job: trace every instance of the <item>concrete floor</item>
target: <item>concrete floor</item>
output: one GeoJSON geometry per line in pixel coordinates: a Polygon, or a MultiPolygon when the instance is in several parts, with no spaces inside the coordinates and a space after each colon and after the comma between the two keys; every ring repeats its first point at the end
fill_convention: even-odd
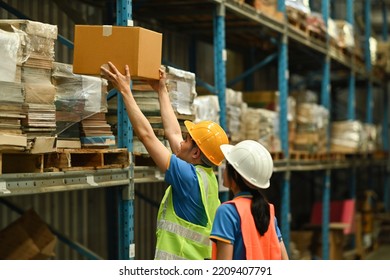
{"type": "Polygon", "coordinates": [[[365,258],[363,259],[368,260],[390,260],[390,244],[384,244],[382,245],[381,245],[375,250],[367,254],[365,258]]]}

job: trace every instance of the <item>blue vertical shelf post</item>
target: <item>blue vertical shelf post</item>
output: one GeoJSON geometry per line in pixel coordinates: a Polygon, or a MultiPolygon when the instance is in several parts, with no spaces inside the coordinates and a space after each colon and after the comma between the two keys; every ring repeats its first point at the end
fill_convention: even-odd
{"type": "Polygon", "coordinates": [[[364,48],[365,60],[365,64],[366,72],[368,76],[367,81],[367,94],[366,123],[373,123],[373,118],[372,114],[373,110],[373,97],[372,74],[371,53],[370,48],[371,26],[371,0],[364,0],[364,11],[365,33],[364,48]]]}
{"type": "MultiPolygon", "coordinates": [[[[128,186],[118,189],[118,241],[119,245],[118,252],[118,258],[123,260],[134,259],[135,253],[134,246],[134,180],[133,182],[134,175],[133,160],[131,160],[129,175],[130,181],[128,186]]],[[[118,147],[126,148],[131,152],[133,148],[133,134],[131,125],[124,105],[122,96],[118,93],[117,96],[118,138],[118,147]]],[[[133,26],[132,17],[132,1],[128,0],[117,0],[117,25],[122,26],[133,26]]]]}
{"type": "MultiPolygon", "coordinates": [[[[330,194],[331,188],[330,184],[331,180],[331,170],[326,168],[324,178],[323,192],[322,203],[322,257],[325,261],[329,259],[329,225],[330,217],[329,219],[330,207],[330,194]]],[[[330,89],[331,85],[330,80],[330,60],[329,51],[328,51],[324,57],[323,62],[323,77],[321,89],[321,102],[324,107],[328,109],[329,115],[329,124],[327,130],[326,137],[327,149],[329,152],[330,134],[331,112],[330,89]]],[[[324,21],[326,26],[326,31],[328,28],[329,10],[329,0],[322,0],[322,13],[324,21]]],[[[327,31],[326,36],[326,46],[327,50],[329,50],[329,34],[327,31]]]]}
{"type": "MultiPolygon", "coordinates": [[[[214,74],[215,92],[218,97],[220,108],[220,124],[223,129],[227,132],[226,117],[226,99],[225,95],[226,89],[226,58],[227,56],[225,46],[225,7],[223,3],[216,5],[216,8],[213,20],[214,52],[214,74]]],[[[219,194],[220,200],[223,202],[229,200],[229,193],[227,188],[226,191],[221,191],[219,194]]]]}
{"type": "MultiPolygon", "coordinates": [[[[373,97],[373,76],[371,58],[371,49],[370,45],[371,31],[371,0],[364,0],[364,23],[365,29],[364,36],[364,47],[365,67],[367,78],[366,77],[367,83],[366,110],[366,124],[373,124],[373,108],[374,104],[373,97]]],[[[373,175],[373,167],[369,165],[368,170],[370,174],[368,181],[368,188],[372,189],[374,185],[373,180],[375,179],[373,175]]]]}
{"type": "Polygon", "coordinates": [[[225,96],[226,86],[226,58],[227,56],[225,46],[225,8],[224,4],[219,4],[216,6],[216,10],[214,18],[214,63],[214,80],[216,93],[218,96],[220,107],[220,124],[223,129],[227,131],[226,122],[226,100],[225,96]]]}
{"type": "MultiPolygon", "coordinates": [[[[280,135],[282,150],[286,159],[289,159],[288,130],[287,115],[288,106],[287,108],[288,100],[288,80],[289,76],[288,67],[288,38],[286,29],[285,29],[279,41],[278,56],[278,85],[280,97],[279,98],[279,117],[280,135]]],[[[281,200],[281,229],[285,245],[289,254],[290,232],[290,180],[291,170],[286,170],[282,179],[281,200]]],[[[285,0],[278,0],[278,10],[286,15],[285,0]]],[[[287,28],[286,24],[284,28],[287,28]]]]}
{"type": "MultiPolygon", "coordinates": [[[[347,118],[350,120],[354,120],[355,118],[355,86],[356,88],[355,83],[356,78],[355,77],[354,60],[352,60],[352,66],[350,72],[349,78],[348,97],[348,111],[347,109],[348,114],[347,118]]],[[[346,20],[352,27],[354,27],[354,4],[354,0],[347,0],[347,9],[346,20]]],[[[354,31],[355,32],[354,28],[353,28],[354,31]]]]}
{"type": "MultiPolygon", "coordinates": [[[[350,71],[348,89],[348,98],[347,107],[348,105],[347,114],[348,112],[347,119],[350,120],[355,120],[356,87],[355,66],[355,61],[356,60],[352,59],[352,63],[350,71]]],[[[347,0],[346,11],[346,21],[352,26],[354,33],[356,32],[354,26],[354,0],[347,0]]],[[[350,172],[350,198],[356,198],[356,167],[352,167],[349,172],[350,172]]]]}

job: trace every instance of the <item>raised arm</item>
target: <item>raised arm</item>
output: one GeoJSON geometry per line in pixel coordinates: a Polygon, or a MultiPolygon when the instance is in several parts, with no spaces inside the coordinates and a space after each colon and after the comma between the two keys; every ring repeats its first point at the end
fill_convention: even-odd
{"type": "Polygon", "coordinates": [[[156,136],[149,122],[138,106],[134,98],[130,86],[131,78],[128,64],[125,68],[125,75],[121,74],[115,66],[115,65],[108,61],[109,69],[101,67],[101,69],[105,76],[120,93],[122,95],[129,119],[136,135],[144,145],[150,155],[160,170],[164,173],[167,169],[168,163],[171,153],[159,140],[156,136]]]}
{"type": "Polygon", "coordinates": [[[159,70],[160,77],[159,81],[151,81],[150,84],[154,90],[158,92],[159,98],[160,108],[162,120],[164,128],[164,132],[165,136],[168,140],[173,153],[177,154],[180,150],[180,144],[183,140],[181,129],[178,121],[171,104],[169,95],[168,90],[166,86],[166,74],[162,66],[159,70]]]}

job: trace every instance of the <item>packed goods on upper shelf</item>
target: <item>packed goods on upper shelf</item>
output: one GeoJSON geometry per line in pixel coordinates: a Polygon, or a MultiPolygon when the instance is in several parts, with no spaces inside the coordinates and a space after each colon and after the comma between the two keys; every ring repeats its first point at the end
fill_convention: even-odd
{"type": "MultiPolygon", "coordinates": [[[[302,36],[309,38],[320,43],[324,43],[328,34],[330,47],[332,54],[338,57],[345,55],[349,56],[355,59],[355,63],[361,65],[364,69],[364,50],[363,35],[358,33],[350,23],[344,20],[329,18],[326,24],[321,13],[313,11],[309,5],[309,1],[301,0],[286,0],[285,2],[287,23],[293,30],[302,36]]],[[[371,36],[369,41],[370,47],[370,54],[371,64],[385,72],[390,74],[390,43],[374,36],[371,36]]],[[[277,7],[278,1],[274,0],[236,0],[239,4],[249,6],[258,12],[275,20],[283,21],[283,14],[277,11],[277,7]]]]}

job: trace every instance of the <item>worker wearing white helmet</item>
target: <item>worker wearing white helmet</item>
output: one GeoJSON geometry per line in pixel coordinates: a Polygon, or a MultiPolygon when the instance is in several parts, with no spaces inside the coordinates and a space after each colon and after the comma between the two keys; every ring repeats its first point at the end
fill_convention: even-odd
{"type": "Polygon", "coordinates": [[[209,121],[203,121],[195,124],[189,121],[184,122],[188,132],[184,139],[179,123],[171,105],[165,79],[165,73],[163,69],[159,70],[160,76],[159,80],[150,81],[150,85],[158,92],[162,120],[164,128],[164,136],[168,139],[171,151],[161,143],[155,134],[149,122],[138,106],[132,94],[130,86],[131,78],[128,65],[125,69],[125,75],[121,74],[115,66],[109,62],[109,69],[100,68],[106,77],[121,94],[131,123],[135,133],[143,144],[159,169],[165,173],[165,181],[170,185],[167,189],[160,205],[157,221],[157,239],[155,259],[204,259],[211,258],[211,244],[209,237],[216,210],[220,203],[218,196],[218,183],[212,167],[222,164],[224,156],[219,148],[221,144],[228,144],[228,138],[225,132],[217,123],[209,121]]]}
{"type": "Polygon", "coordinates": [[[270,181],[273,171],[273,161],[271,156],[267,149],[258,142],[251,140],[245,140],[235,145],[221,145],[221,149],[226,159],[226,167],[223,173],[223,184],[232,191],[234,198],[220,205],[217,211],[214,221],[212,231],[210,237],[213,242],[213,246],[212,259],[262,259],[266,260],[277,259],[288,259],[288,255],[278,228],[273,205],[269,203],[261,192],[262,189],[267,189],[270,185],[270,181]]]}

